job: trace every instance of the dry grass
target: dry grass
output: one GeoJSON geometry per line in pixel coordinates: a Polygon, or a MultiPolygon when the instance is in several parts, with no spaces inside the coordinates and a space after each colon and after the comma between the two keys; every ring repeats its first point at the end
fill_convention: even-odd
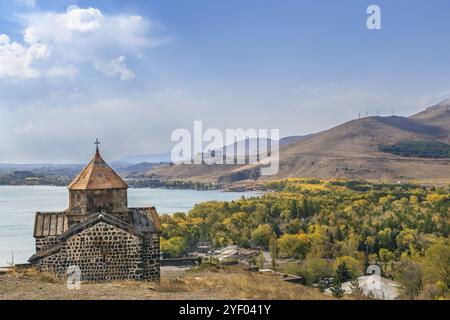
{"type": "Polygon", "coordinates": [[[40,282],[49,283],[58,283],[62,281],[59,279],[54,275],[48,272],[37,273],[37,278],[40,282]]]}
{"type": "Polygon", "coordinates": [[[129,281],[119,281],[104,283],[82,283],[81,290],[68,290],[63,281],[48,273],[39,273],[32,269],[18,271],[0,276],[0,299],[37,299],[41,300],[54,299],[85,299],[89,300],[104,299],[116,299],[123,300],[144,299],[181,300],[198,299],[202,300],[215,299],[290,299],[301,300],[332,299],[331,297],[323,294],[317,290],[299,285],[284,282],[278,276],[267,274],[251,273],[236,267],[228,267],[220,270],[203,270],[184,273],[175,277],[163,272],[161,283],[156,283],[129,281]]]}
{"type": "Polygon", "coordinates": [[[194,275],[185,278],[184,281],[191,287],[223,288],[225,290],[230,292],[236,299],[253,299],[284,300],[301,300],[332,299],[331,297],[323,294],[317,290],[300,285],[286,282],[281,280],[280,277],[272,274],[265,274],[243,271],[237,267],[230,267],[218,272],[209,272],[204,274],[194,275]]]}

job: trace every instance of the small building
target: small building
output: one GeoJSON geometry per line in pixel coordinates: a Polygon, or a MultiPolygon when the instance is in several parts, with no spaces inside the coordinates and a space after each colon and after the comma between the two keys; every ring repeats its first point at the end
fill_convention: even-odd
{"type": "Polygon", "coordinates": [[[160,281],[160,242],[161,224],[155,207],[141,208],[128,208],[127,185],[121,178],[102,158],[99,151],[97,142],[97,149],[94,157],[91,161],[69,186],[69,209],[59,212],[37,212],[35,216],[34,236],[36,243],[36,252],[29,260],[38,270],[51,272],[61,277],[65,275],[69,268],[78,267],[81,272],[81,279],[87,281],[103,281],[125,279],[160,281]]]}
{"type": "Polygon", "coordinates": [[[198,254],[203,255],[207,254],[212,250],[212,246],[210,242],[206,242],[202,241],[204,242],[197,242],[197,250],[198,254]]]}
{"type": "Polygon", "coordinates": [[[229,245],[225,247],[220,249],[213,252],[214,257],[223,262],[224,261],[240,261],[247,260],[254,256],[258,254],[258,250],[252,250],[240,248],[236,245],[229,245]]]}

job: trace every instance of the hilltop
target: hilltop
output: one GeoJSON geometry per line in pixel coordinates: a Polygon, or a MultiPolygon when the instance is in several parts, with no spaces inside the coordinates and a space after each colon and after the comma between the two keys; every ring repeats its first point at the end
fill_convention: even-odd
{"type": "Polygon", "coordinates": [[[150,170],[147,174],[164,179],[185,179],[217,181],[242,181],[256,179],[269,180],[293,177],[305,177],[326,179],[333,178],[359,178],[373,180],[418,180],[431,182],[436,181],[450,181],[450,158],[425,158],[400,156],[396,154],[381,151],[381,146],[390,146],[402,142],[433,142],[450,143],[450,101],[446,100],[410,117],[393,116],[387,117],[367,117],[350,121],[313,135],[300,139],[295,139],[281,146],[280,151],[280,171],[276,176],[264,177],[259,177],[259,165],[185,165],[165,167],[154,170],[150,170]]]}

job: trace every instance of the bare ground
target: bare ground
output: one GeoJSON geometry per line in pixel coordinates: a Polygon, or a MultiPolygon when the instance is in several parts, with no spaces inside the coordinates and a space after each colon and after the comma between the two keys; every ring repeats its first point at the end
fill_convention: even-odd
{"type": "Polygon", "coordinates": [[[317,290],[296,284],[285,283],[276,275],[253,273],[237,268],[227,268],[219,270],[190,271],[186,272],[176,268],[163,268],[160,284],[130,281],[120,281],[104,283],[82,283],[80,290],[71,290],[67,289],[64,282],[55,278],[50,274],[45,273],[41,274],[33,270],[15,271],[0,275],[0,300],[107,300],[111,299],[126,300],[186,300],[197,299],[201,300],[222,299],[285,299],[306,300],[331,299],[331,297],[323,294],[317,290]]]}

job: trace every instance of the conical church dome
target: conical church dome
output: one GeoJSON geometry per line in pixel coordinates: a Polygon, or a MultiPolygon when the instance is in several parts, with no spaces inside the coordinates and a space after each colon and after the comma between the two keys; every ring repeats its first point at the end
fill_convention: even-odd
{"type": "Polygon", "coordinates": [[[103,159],[100,154],[98,148],[94,157],[91,161],[77,177],[73,181],[69,186],[69,190],[93,190],[116,189],[127,189],[128,186],[122,179],[103,159]]]}

